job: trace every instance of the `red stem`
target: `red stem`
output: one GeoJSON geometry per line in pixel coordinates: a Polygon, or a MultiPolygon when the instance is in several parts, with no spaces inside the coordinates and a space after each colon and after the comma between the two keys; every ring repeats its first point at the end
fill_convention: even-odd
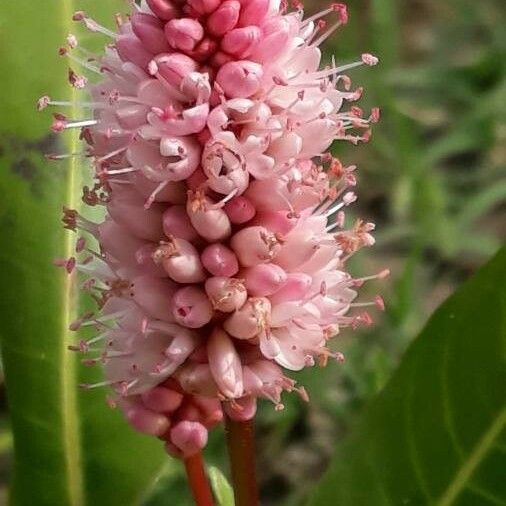
{"type": "Polygon", "coordinates": [[[259,506],[259,500],[256,479],[254,437],[254,425],[253,420],[242,422],[235,421],[227,417],[226,422],[226,429],[231,471],[235,500],[235,506],[259,506]]]}
{"type": "Polygon", "coordinates": [[[191,493],[195,502],[196,506],[214,506],[214,501],[207,477],[205,472],[202,454],[200,452],[195,455],[184,459],[185,468],[191,493]]]}

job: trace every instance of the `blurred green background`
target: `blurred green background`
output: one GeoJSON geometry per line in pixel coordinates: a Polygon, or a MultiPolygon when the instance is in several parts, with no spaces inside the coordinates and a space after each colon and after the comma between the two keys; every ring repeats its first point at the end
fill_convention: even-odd
{"type": "MultiPolygon", "coordinates": [[[[504,239],[506,198],[506,6],[502,0],[367,0],[350,0],[350,23],[339,31],[327,47],[328,54],[335,53],[338,62],[352,60],[365,51],[378,55],[381,65],[352,72],[353,84],[364,86],[363,107],[378,105],[382,111],[382,121],[375,127],[371,143],[354,147],[336,143],[334,152],[346,163],[359,165],[359,200],[353,212],[377,224],[377,246],[360,254],[353,265],[356,273],[372,273],[389,266],[393,276],[381,286],[370,286],[371,294],[381,291],[387,303],[387,311],[377,318],[376,327],[340,336],[335,345],[346,354],[346,363],[298,374],[299,381],[306,385],[312,400],[309,407],[294,396],[286,398],[286,410],[276,413],[270,405],[262,405],[258,420],[260,481],[265,505],[298,505],[329,464],[335,442],[345,437],[367,401],[380,391],[396,367],[404,350],[435,308],[496,251],[504,239]]],[[[36,126],[21,124],[18,118],[30,118],[34,100],[49,79],[34,72],[30,79],[34,94],[12,102],[2,88],[0,151],[3,169],[38,184],[30,169],[42,162],[42,152],[55,143],[51,135],[25,142],[20,136],[35,136],[36,126]]],[[[178,466],[170,466],[145,501],[148,506],[166,505],[169,489],[172,505],[189,506],[183,475],[178,466]]],[[[12,464],[12,439],[9,429],[9,416],[3,385],[0,394],[0,504],[4,503],[12,464]]],[[[1,3],[0,8],[0,65],[10,61],[9,53],[18,49],[5,38],[7,12],[16,9],[16,3],[1,3]]],[[[57,60],[54,51],[41,55],[36,37],[24,42],[26,66],[34,59],[57,60]]],[[[215,434],[208,452],[210,462],[224,468],[224,457],[220,434],[215,434]]],[[[317,11],[324,3],[306,0],[307,12],[317,11]]],[[[41,218],[51,226],[51,220],[59,220],[56,213],[41,218]]],[[[13,75],[5,88],[16,86],[13,75]]],[[[43,47],[50,46],[42,31],[43,47]]],[[[60,78],[65,80],[63,65],[60,78]]]]}

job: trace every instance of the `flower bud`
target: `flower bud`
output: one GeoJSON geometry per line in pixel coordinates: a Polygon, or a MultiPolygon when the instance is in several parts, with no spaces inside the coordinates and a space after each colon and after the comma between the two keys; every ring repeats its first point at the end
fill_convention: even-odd
{"type": "Polygon", "coordinates": [[[231,239],[231,246],[240,262],[243,267],[251,267],[258,264],[268,262],[274,258],[280,249],[280,243],[276,236],[263,227],[259,226],[247,227],[237,232],[231,239]]]}
{"type": "Polygon", "coordinates": [[[241,274],[245,279],[245,285],[250,295],[257,296],[268,296],[273,294],[276,292],[283,286],[287,279],[287,275],[283,269],[277,265],[269,263],[270,264],[260,264],[244,270],[241,274]]]}
{"type": "Polygon", "coordinates": [[[152,12],[158,17],[166,21],[173,19],[178,13],[178,11],[170,0],[147,0],[147,3],[152,12]]]}
{"type": "Polygon", "coordinates": [[[218,392],[215,392],[213,396],[205,397],[201,395],[196,395],[192,398],[194,403],[202,413],[202,422],[205,426],[209,428],[214,426],[223,420],[223,413],[220,401],[216,397],[218,392]]]}
{"type": "Polygon", "coordinates": [[[250,339],[256,336],[269,325],[271,306],[269,299],[262,297],[249,299],[241,308],[236,311],[224,322],[223,326],[228,333],[232,336],[239,339],[250,339]]]}
{"type": "Polygon", "coordinates": [[[131,62],[141,68],[146,70],[153,56],[153,54],[148,51],[137,37],[132,34],[119,37],[116,42],[116,48],[121,59],[126,62],[131,62]]]}
{"type": "Polygon", "coordinates": [[[172,412],[178,409],[183,400],[183,394],[170,389],[158,386],[160,387],[155,387],[143,393],[141,397],[144,405],[151,410],[160,413],[172,412]]]}
{"type": "Polygon", "coordinates": [[[254,48],[261,38],[262,36],[262,30],[256,26],[248,26],[243,28],[237,28],[225,34],[222,41],[221,46],[224,51],[238,58],[242,59],[246,58],[252,53],[254,48]]]}
{"type": "Polygon", "coordinates": [[[203,281],[206,276],[200,260],[199,254],[193,245],[184,239],[174,238],[168,243],[162,243],[154,254],[155,262],[160,262],[171,278],[178,283],[197,283],[203,281]]]}
{"type": "Polygon", "coordinates": [[[228,216],[230,220],[233,224],[241,224],[245,223],[250,220],[255,216],[256,211],[252,203],[246,197],[242,196],[237,196],[232,199],[225,205],[224,209],[228,216]]]}
{"type": "Polygon", "coordinates": [[[256,46],[252,56],[255,61],[262,63],[267,63],[276,59],[286,47],[287,44],[290,39],[290,25],[288,19],[275,17],[273,19],[262,26],[263,32],[263,37],[256,46]]]}
{"type": "Polygon", "coordinates": [[[171,236],[185,240],[189,242],[195,242],[200,237],[192,225],[183,205],[176,205],[168,208],[163,215],[163,229],[166,236],[171,238],[171,236]]]}
{"type": "Polygon", "coordinates": [[[131,19],[132,30],[148,51],[154,54],[164,53],[170,49],[166,39],[164,38],[163,26],[159,19],[151,15],[140,12],[135,12],[131,19]]]}
{"type": "Polygon", "coordinates": [[[204,267],[214,276],[218,276],[231,277],[237,273],[239,269],[237,258],[232,250],[231,250],[226,246],[222,244],[213,244],[206,247],[202,253],[201,258],[204,267]]]}
{"type": "Polygon", "coordinates": [[[297,225],[299,218],[295,216],[289,211],[284,210],[282,211],[265,211],[257,216],[253,223],[260,225],[260,224],[274,233],[285,235],[289,232],[297,225]]]}
{"type": "Polygon", "coordinates": [[[243,392],[242,367],[239,356],[231,339],[223,330],[216,328],[211,334],[207,343],[207,347],[211,372],[220,390],[225,397],[230,398],[236,398],[241,396],[243,392]]]}
{"type": "Polygon", "coordinates": [[[195,48],[195,49],[187,53],[191,56],[197,61],[204,62],[216,51],[217,47],[217,43],[212,39],[206,36],[195,48]]]}
{"type": "Polygon", "coordinates": [[[208,363],[202,364],[189,362],[179,369],[176,375],[178,380],[185,391],[191,394],[197,394],[215,398],[219,393],[208,363]]]}
{"type": "Polygon", "coordinates": [[[233,61],[223,65],[218,72],[216,80],[227,96],[234,98],[242,97],[247,98],[255,94],[261,88],[261,80],[263,76],[263,71],[260,65],[251,61],[245,60],[240,61],[233,61]]]}
{"type": "Polygon", "coordinates": [[[188,51],[192,51],[204,36],[204,32],[201,24],[197,21],[191,18],[183,18],[181,19],[171,19],[165,26],[165,35],[171,47],[176,50],[188,51]]]}
{"type": "Polygon", "coordinates": [[[220,3],[220,0],[187,0],[188,5],[190,5],[195,11],[201,15],[209,14],[216,10],[220,3]]]}
{"type": "Polygon", "coordinates": [[[214,277],[206,279],[205,288],[207,294],[210,299],[214,309],[223,312],[232,312],[242,307],[247,299],[247,292],[243,283],[237,279],[226,277],[214,277]]]}
{"type": "Polygon", "coordinates": [[[213,313],[213,309],[208,297],[204,291],[194,286],[187,286],[179,289],[174,295],[172,310],[175,321],[181,325],[190,328],[199,328],[204,326],[211,320],[213,313]]]}
{"type": "Polygon", "coordinates": [[[245,1],[243,0],[242,3],[241,13],[239,22],[240,26],[257,25],[257,26],[261,25],[268,12],[271,0],[249,0],[245,1]]]}
{"type": "Polygon", "coordinates": [[[212,208],[212,204],[206,197],[200,204],[188,197],[187,210],[191,223],[200,235],[210,242],[215,242],[227,239],[231,232],[231,225],[227,215],[221,208],[212,208]]]}
{"type": "Polygon", "coordinates": [[[234,28],[238,22],[241,5],[237,0],[225,0],[217,9],[216,11],[211,14],[207,21],[207,28],[210,33],[215,36],[220,37],[234,28]]]}
{"type": "Polygon", "coordinates": [[[207,443],[208,437],[208,431],[201,423],[184,420],[176,424],[170,431],[170,440],[174,446],[181,451],[185,458],[191,457],[202,450],[207,443]]]}
{"type": "Polygon", "coordinates": [[[191,72],[197,71],[197,63],[190,57],[182,53],[173,53],[169,54],[165,54],[155,57],[156,69],[161,76],[169,83],[179,88],[183,77],[191,72]]]}
{"type": "Polygon", "coordinates": [[[163,415],[141,407],[136,406],[126,409],[126,415],[128,420],[133,427],[138,431],[145,434],[157,436],[161,436],[169,429],[170,425],[169,419],[163,415]]]}

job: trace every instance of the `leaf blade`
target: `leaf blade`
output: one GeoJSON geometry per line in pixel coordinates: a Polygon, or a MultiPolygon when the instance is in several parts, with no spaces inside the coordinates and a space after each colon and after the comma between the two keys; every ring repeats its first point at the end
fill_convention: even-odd
{"type": "MultiPolygon", "coordinates": [[[[0,251],[0,264],[4,274],[0,292],[1,339],[9,406],[15,441],[14,475],[9,499],[13,505],[83,506],[87,504],[135,504],[143,489],[159,469],[165,457],[160,442],[134,433],[127,425],[120,413],[111,412],[105,405],[103,392],[78,392],[77,384],[99,376],[79,366],[67,347],[74,338],[67,329],[79,306],[76,282],[52,267],[53,258],[72,254],[74,237],[70,232],[64,233],[60,225],[60,210],[64,202],[70,207],[78,207],[81,178],[89,169],[72,162],[73,167],[46,164],[42,154],[63,150],[55,135],[47,135],[49,115],[36,115],[34,108],[37,98],[49,91],[59,98],[67,97],[66,69],[56,55],[56,50],[70,31],[76,28],[69,23],[75,3],[71,0],[50,0],[40,9],[28,0],[18,0],[15,8],[0,6],[2,25],[0,32],[0,63],[4,71],[0,85],[0,93],[9,99],[0,101],[0,116],[4,120],[0,126],[0,189],[4,198],[0,210],[0,231],[3,241],[0,251]],[[44,37],[39,35],[44,26],[44,37]]],[[[79,0],[79,6],[107,23],[123,3],[116,0],[98,3],[91,0],[79,0]]],[[[75,135],[70,142],[70,151],[75,152],[77,140],[75,135]]],[[[72,114],[77,117],[80,112],[76,109],[72,114]]]]}
{"type": "Polygon", "coordinates": [[[219,506],[234,506],[235,504],[233,490],[226,478],[220,470],[216,467],[210,466],[208,470],[211,485],[219,506]]]}
{"type": "Polygon", "coordinates": [[[420,336],[409,349],[400,367],[385,389],[367,410],[350,439],[338,447],[334,463],[309,501],[310,506],[329,504],[358,506],[372,504],[433,504],[439,506],[478,504],[478,498],[496,501],[506,501],[506,486],[498,474],[506,462],[506,453],[497,447],[506,444],[506,417],[503,397],[505,344],[506,292],[502,280],[506,275],[506,249],[503,249],[494,259],[437,310],[420,336]]]}

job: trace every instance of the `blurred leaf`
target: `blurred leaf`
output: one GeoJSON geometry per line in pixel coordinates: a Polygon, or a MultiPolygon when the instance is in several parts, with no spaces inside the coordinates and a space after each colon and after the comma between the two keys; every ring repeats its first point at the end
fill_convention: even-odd
{"type": "Polygon", "coordinates": [[[187,481],[183,466],[174,466],[173,461],[169,460],[155,479],[150,487],[146,490],[138,504],[142,506],[164,506],[168,504],[173,504],[176,506],[193,506],[193,502],[190,495],[187,481]]]}
{"type": "Polygon", "coordinates": [[[476,193],[470,198],[468,200],[458,218],[458,225],[462,232],[481,216],[485,215],[491,208],[502,203],[506,202],[506,180],[498,181],[489,187],[481,191],[476,193]]]}
{"type": "Polygon", "coordinates": [[[429,504],[438,506],[492,504],[506,504],[506,484],[503,473],[506,463],[506,410],[504,402],[505,364],[506,292],[504,282],[506,275],[506,249],[503,249],[495,258],[438,309],[414,344],[410,347],[399,369],[380,396],[370,406],[351,439],[338,449],[334,463],[309,502],[309,506],[317,506],[429,504]]]}
{"type": "Polygon", "coordinates": [[[462,117],[457,125],[445,132],[445,135],[438,140],[431,143],[426,149],[424,153],[424,163],[431,166],[437,163],[442,159],[456,154],[469,152],[476,149],[487,147],[491,142],[491,126],[489,118],[480,118],[474,113],[462,117]]]}
{"type": "MultiPolygon", "coordinates": [[[[60,210],[64,202],[70,207],[78,207],[80,181],[89,168],[74,161],[71,166],[46,164],[42,153],[74,150],[76,139],[72,138],[66,147],[48,132],[49,114],[37,116],[34,106],[37,98],[47,92],[59,99],[73,99],[73,93],[66,84],[66,63],[57,58],[57,50],[69,32],[77,29],[70,19],[74,10],[83,8],[108,24],[123,4],[119,1],[95,2],[91,0],[49,0],[40,5],[29,0],[2,3],[0,10],[0,65],[2,69],[0,113],[0,151],[2,204],[0,212],[2,286],[0,292],[1,339],[9,408],[14,436],[15,453],[11,503],[15,505],[72,506],[116,504],[138,504],[138,497],[153,477],[164,458],[161,445],[155,440],[133,433],[120,414],[107,408],[104,401],[105,391],[81,392],[76,384],[90,380],[90,373],[83,371],[67,347],[75,338],[67,330],[78,309],[76,279],[65,276],[51,265],[53,258],[72,254],[74,235],[61,231],[60,210]]],[[[108,40],[88,35],[80,41],[91,50],[94,40],[103,46],[108,40]]],[[[78,117],[83,113],[76,108],[68,114],[78,117]]]]}
{"type": "Polygon", "coordinates": [[[211,485],[219,506],[234,506],[235,503],[234,498],[233,490],[231,486],[228,482],[226,478],[223,474],[217,467],[211,466],[208,470],[211,485]]]}

